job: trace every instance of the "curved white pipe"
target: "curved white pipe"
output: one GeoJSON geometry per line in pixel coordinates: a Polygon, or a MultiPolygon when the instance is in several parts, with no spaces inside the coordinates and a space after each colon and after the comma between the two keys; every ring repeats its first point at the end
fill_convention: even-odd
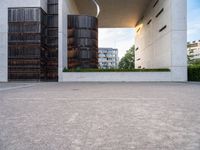
{"type": "Polygon", "coordinates": [[[97,17],[98,17],[100,12],[100,8],[97,2],[95,1],[97,0],[93,0],[94,4],[95,3],[97,10],[96,18],[97,17]]]}

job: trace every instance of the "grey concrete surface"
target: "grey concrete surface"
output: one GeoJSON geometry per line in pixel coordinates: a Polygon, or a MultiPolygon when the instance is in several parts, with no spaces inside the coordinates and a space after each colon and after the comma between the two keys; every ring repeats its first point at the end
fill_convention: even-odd
{"type": "Polygon", "coordinates": [[[200,150],[200,83],[0,83],[0,150],[200,150]]]}

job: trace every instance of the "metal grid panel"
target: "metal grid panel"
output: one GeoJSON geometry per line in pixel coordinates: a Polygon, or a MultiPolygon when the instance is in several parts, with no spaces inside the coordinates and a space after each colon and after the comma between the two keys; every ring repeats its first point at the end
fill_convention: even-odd
{"type": "Polygon", "coordinates": [[[68,69],[85,68],[98,68],[98,23],[97,18],[89,16],[69,15],[68,18],[68,69]]]}
{"type": "Polygon", "coordinates": [[[26,80],[24,79],[33,80],[40,80],[45,79],[46,74],[45,63],[45,54],[46,48],[45,37],[46,19],[44,19],[46,15],[41,8],[9,8],[8,11],[8,53],[8,76],[9,80],[26,80]]]}
{"type": "Polygon", "coordinates": [[[51,80],[58,81],[58,18],[58,0],[48,0],[48,15],[40,8],[24,8],[26,7],[18,8],[8,8],[8,23],[9,27],[8,32],[8,46],[9,46],[8,50],[9,56],[8,55],[9,69],[9,80],[26,80],[24,79],[33,80],[51,80]]]}
{"type": "Polygon", "coordinates": [[[58,0],[48,0],[48,34],[47,38],[48,52],[47,69],[47,78],[50,80],[58,80],[58,0]]]}

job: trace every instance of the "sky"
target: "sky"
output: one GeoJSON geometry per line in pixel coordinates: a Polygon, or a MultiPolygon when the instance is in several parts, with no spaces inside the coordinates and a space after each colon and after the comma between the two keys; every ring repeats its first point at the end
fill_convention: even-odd
{"type": "Polygon", "coordinates": [[[188,43],[189,41],[200,40],[200,0],[188,0],[188,43]]]}
{"type": "MultiPolygon", "coordinates": [[[[107,47],[118,48],[119,52],[119,57],[122,58],[128,49],[133,45],[134,45],[134,34],[135,34],[133,29],[121,28],[116,28],[114,29],[108,28],[106,29],[99,29],[99,47],[107,47]]],[[[200,40],[200,0],[188,0],[188,41],[200,40]]]]}

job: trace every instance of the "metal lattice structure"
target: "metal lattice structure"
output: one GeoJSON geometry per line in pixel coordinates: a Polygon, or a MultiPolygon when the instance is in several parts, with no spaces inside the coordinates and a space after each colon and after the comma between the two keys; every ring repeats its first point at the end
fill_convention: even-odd
{"type": "Polygon", "coordinates": [[[40,8],[9,8],[8,13],[8,63],[9,67],[8,72],[10,80],[19,80],[23,79],[40,80],[45,79],[46,73],[45,63],[46,61],[45,55],[47,47],[45,40],[46,26],[47,25],[45,12],[40,8]]]}
{"type": "Polygon", "coordinates": [[[70,69],[83,68],[98,68],[98,21],[96,17],[89,16],[73,15],[68,15],[68,68],[70,69]]]}
{"type": "Polygon", "coordinates": [[[48,15],[40,8],[9,8],[8,11],[8,62],[9,68],[8,70],[9,80],[58,80],[58,0],[48,0],[48,15]]]}
{"type": "Polygon", "coordinates": [[[58,0],[48,0],[48,7],[47,11],[48,15],[48,34],[47,38],[48,52],[47,69],[47,78],[50,80],[58,80],[58,0]]]}

